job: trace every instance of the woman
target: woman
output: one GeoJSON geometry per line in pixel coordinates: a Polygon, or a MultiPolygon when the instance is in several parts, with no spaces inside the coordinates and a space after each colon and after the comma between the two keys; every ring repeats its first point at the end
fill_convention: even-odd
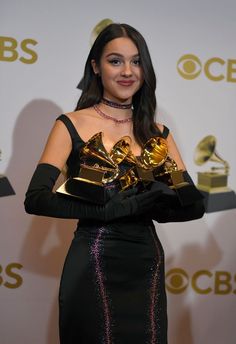
{"type": "MultiPolygon", "coordinates": [[[[182,207],[175,193],[162,183],[156,182],[146,192],[140,192],[135,188],[117,193],[103,206],[75,199],[64,198],[52,192],[53,186],[65,164],[67,164],[68,176],[73,177],[78,175],[80,167],[80,153],[86,142],[96,133],[103,132],[103,143],[108,153],[122,136],[131,136],[131,150],[137,158],[141,155],[143,145],[152,136],[162,136],[167,142],[169,155],[175,160],[179,169],[186,169],[172,136],[166,127],[153,121],[156,107],[155,90],[156,82],[155,75],[146,43],[140,33],[127,24],[111,24],[100,33],[92,47],[86,63],[83,81],[83,90],[75,111],[59,117],[56,121],[26,194],[25,207],[27,212],[39,215],[79,219],[79,223],[65,262],[61,281],[59,298],[60,310],[60,343],[65,344],[79,343],[94,344],[167,343],[167,328],[166,297],[164,283],[164,252],[156,234],[152,219],[162,222],[191,220],[201,217],[204,211],[201,200],[182,207]]],[[[185,171],[184,177],[191,183],[191,179],[185,171]]],[[[124,162],[121,168],[126,169],[128,164],[124,162]]]]}

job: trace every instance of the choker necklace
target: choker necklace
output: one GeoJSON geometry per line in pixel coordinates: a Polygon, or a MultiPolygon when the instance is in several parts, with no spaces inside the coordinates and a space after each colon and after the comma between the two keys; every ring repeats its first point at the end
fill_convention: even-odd
{"type": "Polygon", "coordinates": [[[121,109],[131,109],[132,107],[132,103],[128,104],[120,104],[109,100],[105,98],[103,98],[101,99],[101,103],[102,103],[108,106],[121,109]]]}
{"type": "Polygon", "coordinates": [[[113,121],[117,124],[127,123],[128,122],[132,121],[132,117],[131,117],[124,119],[117,119],[113,117],[108,115],[101,111],[101,109],[96,105],[93,106],[93,107],[96,112],[102,117],[106,119],[112,120],[113,121]]]}

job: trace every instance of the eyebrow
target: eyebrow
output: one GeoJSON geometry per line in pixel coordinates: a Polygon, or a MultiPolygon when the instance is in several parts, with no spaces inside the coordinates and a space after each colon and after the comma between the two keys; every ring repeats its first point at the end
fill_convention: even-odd
{"type": "MultiPolygon", "coordinates": [[[[121,57],[124,57],[122,54],[114,52],[108,54],[104,57],[108,57],[114,55],[121,57]]],[[[132,55],[132,57],[140,57],[140,55],[138,54],[134,54],[136,55],[132,55]]]]}

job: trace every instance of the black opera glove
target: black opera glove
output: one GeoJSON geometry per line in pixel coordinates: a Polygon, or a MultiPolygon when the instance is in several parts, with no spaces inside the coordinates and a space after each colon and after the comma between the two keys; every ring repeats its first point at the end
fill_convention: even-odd
{"type": "Polygon", "coordinates": [[[177,195],[182,206],[185,206],[190,205],[198,201],[203,199],[203,195],[201,193],[196,187],[192,179],[186,170],[182,173],[184,182],[186,182],[186,185],[178,187],[176,187],[175,191],[177,195]]]}
{"type": "Polygon", "coordinates": [[[46,163],[42,163],[37,166],[28,188],[24,204],[26,212],[31,214],[54,217],[60,218],[89,219],[107,222],[127,216],[130,216],[146,212],[160,195],[160,190],[152,190],[143,192],[138,194],[136,188],[118,193],[113,197],[104,205],[96,205],[84,201],[63,196],[53,192],[52,190],[58,177],[59,177],[60,171],[57,167],[46,163]]]}
{"type": "Polygon", "coordinates": [[[202,195],[196,187],[193,182],[187,171],[183,171],[184,180],[190,184],[182,187],[181,194],[181,202],[179,195],[172,189],[171,189],[165,184],[161,182],[155,182],[151,189],[157,189],[162,190],[162,194],[159,198],[153,205],[151,210],[149,213],[152,219],[160,223],[173,222],[181,222],[193,220],[201,218],[204,215],[205,209],[202,195]]]}

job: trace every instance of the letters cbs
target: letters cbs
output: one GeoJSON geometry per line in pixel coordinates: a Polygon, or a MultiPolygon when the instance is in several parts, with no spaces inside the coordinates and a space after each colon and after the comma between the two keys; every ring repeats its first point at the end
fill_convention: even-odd
{"type": "Polygon", "coordinates": [[[38,56],[36,52],[32,47],[36,46],[38,43],[36,40],[28,38],[23,40],[19,42],[14,38],[12,37],[0,36],[0,61],[7,62],[13,62],[17,60],[18,60],[25,64],[32,64],[36,62],[38,58],[38,56]]]}

